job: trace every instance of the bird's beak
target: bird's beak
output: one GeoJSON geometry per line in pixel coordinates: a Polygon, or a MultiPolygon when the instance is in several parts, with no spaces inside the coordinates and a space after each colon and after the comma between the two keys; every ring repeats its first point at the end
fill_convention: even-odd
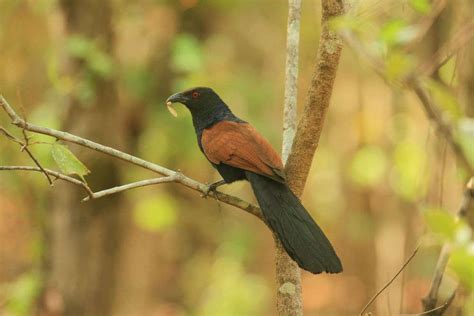
{"type": "Polygon", "coordinates": [[[177,117],[177,113],[175,109],[172,107],[172,103],[183,103],[189,100],[188,99],[185,95],[184,95],[181,93],[176,93],[172,95],[166,100],[166,105],[170,113],[175,117],[177,117]]]}

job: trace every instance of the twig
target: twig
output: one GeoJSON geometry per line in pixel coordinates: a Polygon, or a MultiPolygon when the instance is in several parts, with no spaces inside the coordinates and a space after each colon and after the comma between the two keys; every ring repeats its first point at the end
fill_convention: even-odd
{"type": "Polygon", "coordinates": [[[97,199],[109,195],[114,194],[128,190],[136,188],[165,183],[176,182],[180,179],[180,174],[174,174],[176,175],[144,180],[127,184],[96,192],[95,192],[90,196],[87,197],[82,200],[83,202],[88,201],[92,198],[93,199],[97,199]]]}
{"type": "Polygon", "coordinates": [[[450,40],[443,45],[433,56],[430,60],[420,66],[416,72],[425,76],[429,76],[443,66],[446,62],[450,60],[453,55],[461,48],[467,44],[474,36],[474,21],[470,21],[458,30],[454,35],[450,36],[450,40]]]}
{"type": "Polygon", "coordinates": [[[442,315],[447,309],[453,301],[456,295],[457,290],[454,290],[453,292],[446,302],[441,305],[430,310],[428,310],[418,314],[419,315],[442,315]]]}
{"type": "MultiPolygon", "coordinates": [[[[89,140],[66,132],[39,126],[30,123],[26,123],[23,119],[19,117],[13,109],[4,98],[0,95],[0,105],[9,116],[13,124],[28,131],[41,134],[46,135],[100,152],[162,175],[167,176],[175,176],[180,173],[166,168],[156,164],[118,150],[89,140]]],[[[219,192],[213,193],[212,191],[209,196],[222,202],[241,209],[262,219],[260,208],[253,204],[234,196],[219,192]]],[[[209,186],[183,175],[182,174],[176,182],[199,192],[204,193],[208,192],[209,186]]]]}
{"type": "Polygon", "coordinates": [[[29,143],[29,139],[24,130],[23,131],[23,135],[25,140],[24,142],[20,140],[11,134],[5,129],[2,127],[0,127],[0,132],[1,132],[10,140],[15,142],[21,146],[21,151],[25,151],[35,164],[45,176],[47,178],[48,182],[51,186],[53,186],[53,182],[50,177],[49,175],[42,166],[29,149],[28,147],[29,143]]]}
{"type": "Polygon", "coordinates": [[[406,267],[411,261],[419,250],[419,246],[417,246],[414,250],[412,254],[410,256],[405,262],[402,266],[392,278],[372,297],[359,314],[361,316],[362,316],[367,309],[378,297],[385,289],[389,287],[398,276],[406,267]]]}
{"type": "Polygon", "coordinates": [[[87,184],[81,181],[71,177],[55,171],[48,169],[40,169],[39,167],[23,166],[0,166],[0,171],[28,171],[46,173],[56,178],[56,179],[60,179],[81,187],[85,190],[89,197],[92,197],[94,193],[92,191],[88,186],[87,184]]]}
{"type": "Polygon", "coordinates": [[[21,145],[23,145],[23,142],[21,141],[10,133],[4,128],[0,126],[0,132],[2,132],[2,134],[12,141],[13,141],[21,145]]]}
{"type": "Polygon", "coordinates": [[[455,290],[451,296],[450,296],[446,302],[441,305],[429,310],[414,314],[401,314],[404,316],[412,316],[427,315],[434,312],[438,312],[440,316],[448,307],[449,307],[453,300],[454,300],[456,291],[455,290]]]}
{"type": "Polygon", "coordinates": [[[32,153],[29,149],[28,147],[24,146],[23,149],[29,156],[33,161],[35,164],[45,176],[47,179],[51,187],[52,185],[53,187],[53,182],[50,177],[49,175],[32,153]]]}
{"type": "Polygon", "coordinates": [[[447,4],[447,0],[438,0],[433,2],[431,12],[423,18],[421,20],[419,23],[417,23],[416,29],[418,29],[418,34],[411,42],[407,44],[407,50],[410,51],[414,49],[419,42],[423,39],[430,29],[433,24],[437,19],[443,11],[447,4]]]}
{"type": "Polygon", "coordinates": [[[450,146],[453,152],[463,167],[468,172],[470,176],[474,174],[474,168],[470,163],[461,146],[457,139],[453,135],[451,126],[443,119],[442,115],[438,112],[438,108],[439,108],[429,96],[428,92],[426,90],[422,85],[419,80],[415,79],[409,79],[408,83],[412,88],[420,100],[427,116],[436,125],[438,132],[442,134],[450,146]]]}
{"type": "MultiPolygon", "coordinates": [[[[444,273],[450,256],[451,250],[451,246],[447,243],[443,245],[443,246],[438,259],[432,281],[430,289],[428,295],[422,299],[422,303],[425,311],[432,309],[436,305],[438,297],[439,290],[444,273]]],[[[466,186],[461,204],[457,213],[457,218],[460,219],[466,217],[474,199],[474,177],[469,180],[466,186]]]]}

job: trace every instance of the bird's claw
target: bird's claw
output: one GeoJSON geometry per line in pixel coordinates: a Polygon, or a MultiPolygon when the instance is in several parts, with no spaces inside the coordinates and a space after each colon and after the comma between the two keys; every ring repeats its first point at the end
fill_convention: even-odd
{"type": "Polygon", "coordinates": [[[214,184],[210,184],[208,187],[208,188],[206,192],[201,194],[201,197],[205,199],[205,198],[209,197],[211,193],[216,194],[217,192],[217,186],[214,184]]]}
{"type": "Polygon", "coordinates": [[[208,187],[207,191],[201,195],[202,198],[206,198],[211,195],[209,194],[212,193],[215,195],[218,193],[217,188],[222,185],[225,184],[225,181],[223,180],[213,183],[211,183],[208,187]]]}

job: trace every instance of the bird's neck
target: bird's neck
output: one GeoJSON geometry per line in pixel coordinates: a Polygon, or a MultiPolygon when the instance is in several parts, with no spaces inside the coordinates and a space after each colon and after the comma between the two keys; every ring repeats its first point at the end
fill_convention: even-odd
{"type": "Polygon", "coordinates": [[[193,124],[197,134],[201,134],[204,129],[209,127],[220,121],[227,120],[231,121],[244,122],[234,115],[226,104],[222,103],[221,105],[213,107],[208,107],[199,109],[199,111],[195,111],[191,110],[193,124]]]}

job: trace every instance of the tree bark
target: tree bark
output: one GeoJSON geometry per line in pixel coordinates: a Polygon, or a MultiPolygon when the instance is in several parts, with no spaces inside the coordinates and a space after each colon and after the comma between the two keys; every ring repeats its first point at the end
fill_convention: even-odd
{"type": "Polygon", "coordinates": [[[324,0],[322,3],[322,29],[318,51],[311,85],[301,120],[299,121],[291,153],[290,153],[286,167],[289,184],[293,191],[298,195],[302,194],[309,170],[316,150],[318,145],[330,99],[342,48],[342,41],[339,35],[330,30],[328,22],[331,18],[342,15],[345,11],[344,2],[337,0],[324,0]]]}

